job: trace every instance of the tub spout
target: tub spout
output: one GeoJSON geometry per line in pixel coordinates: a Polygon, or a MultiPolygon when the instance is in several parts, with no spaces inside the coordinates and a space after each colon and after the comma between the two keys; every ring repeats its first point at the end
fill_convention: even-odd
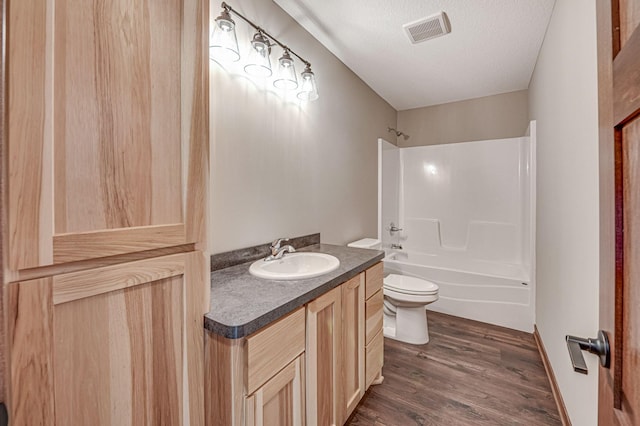
{"type": "Polygon", "coordinates": [[[403,248],[401,244],[391,244],[391,249],[393,249],[402,250],[403,248]]]}

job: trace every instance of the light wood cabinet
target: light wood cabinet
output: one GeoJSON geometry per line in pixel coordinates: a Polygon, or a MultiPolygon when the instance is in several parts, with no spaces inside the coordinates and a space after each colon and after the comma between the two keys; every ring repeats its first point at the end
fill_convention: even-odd
{"type": "Polygon", "coordinates": [[[365,388],[369,388],[371,384],[379,384],[383,382],[382,370],[384,359],[383,322],[383,263],[378,263],[365,271],[366,292],[365,313],[365,322],[366,326],[365,337],[365,388]]]}
{"type": "Polygon", "coordinates": [[[6,0],[7,37],[5,138],[2,149],[7,170],[2,181],[3,205],[3,277],[8,356],[6,378],[11,425],[90,425],[204,424],[203,340],[202,317],[208,310],[208,256],[206,252],[206,214],[208,171],[208,1],[196,0],[130,1],[71,0],[6,0]]]}
{"type": "Polygon", "coordinates": [[[209,426],[220,425],[220,426],[287,425],[299,426],[304,424],[305,388],[305,308],[302,307],[245,338],[229,339],[209,332],[205,333],[205,424],[209,426]]]}
{"type": "Polygon", "coordinates": [[[344,424],[362,398],[369,385],[381,382],[383,347],[381,309],[382,265],[378,264],[329,291],[274,323],[244,338],[229,339],[207,331],[205,338],[205,377],[206,425],[213,426],[294,425],[323,426],[344,424]],[[376,291],[366,300],[367,283],[376,291]]]}
{"type": "Polygon", "coordinates": [[[204,226],[203,217],[192,214],[205,190],[200,183],[201,174],[206,170],[207,147],[195,139],[207,138],[205,100],[208,56],[203,48],[207,31],[206,1],[198,0],[172,0],[147,2],[83,0],[12,0],[8,8],[9,56],[7,72],[8,118],[8,211],[7,220],[9,269],[17,270],[202,242],[197,228],[204,226]],[[184,210],[183,199],[193,209],[184,210]]]}
{"type": "Polygon", "coordinates": [[[304,424],[305,402],[304,377],[304,355],[301,355],[284,368],[262,386],[246,400],[247,426],[300,426],[304,424]]]}
{"type": "Polygon", "coordinates": [[[307,305],[307,425],[342,425],[348,418],[364,395],[365,389],[365,273],[362,273],[307,305]]]}
{"type": "Polygon", "coordinates": [[[342,412],[343,390],[341,384],[342,330],[342,287],[337,287],[307,305],[307,353],[307,426],[341,425],[343,416],[342,412]]]}
{"type": "Polygon", "coordinates": [[[343,390],[342,411],[342,419],[346,420],[353,411],[364,394],[365,390],[365,278],[363,272],[342,285],[342,352],[340,369],[341,373],[341,386],[343,390]]]}

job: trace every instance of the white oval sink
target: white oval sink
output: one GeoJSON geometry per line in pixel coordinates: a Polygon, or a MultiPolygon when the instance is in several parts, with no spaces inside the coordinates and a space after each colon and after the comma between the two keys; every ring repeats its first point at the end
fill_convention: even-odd
{"type": "Polygon", "coordinates": [[[312,252],[296,252],[285,254],[281,259],[269,261],[265,261],[261,259],[251,264],[249,270],[250,274],[260,278],[279,280],[296,280],[316,277],[335,270],[339,267],[340,263],[339,259],[334,256],[328,254],[312,252]]]}

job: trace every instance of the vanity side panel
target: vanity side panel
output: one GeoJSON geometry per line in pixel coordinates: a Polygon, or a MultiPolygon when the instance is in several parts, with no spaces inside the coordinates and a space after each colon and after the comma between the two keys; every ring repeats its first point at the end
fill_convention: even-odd
{"type": "Polygon", "coordinates": [[[245,424],[244,412],[245,394],[244,388],[245,368],[246,363],[245,356],[246,339],[228,339],[206,330],[204,347],[205,351],[205,426],[240,426],[245,424]]]}

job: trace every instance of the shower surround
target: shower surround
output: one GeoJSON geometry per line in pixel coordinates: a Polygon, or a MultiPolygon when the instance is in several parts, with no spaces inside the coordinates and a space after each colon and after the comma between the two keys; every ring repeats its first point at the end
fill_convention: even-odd
{"type": "Polygon", "coordinates": [[[385,271],[423,278],[436,283],[440,288],[440,300],[430,305],[428,309],[526,331],[533,331],[535,308],[534,239],[535,231],[535,122],[531,122],[526,137],[404,148],[398,148],[384,141],[380,142],[380,187],[379,236],[386,252],[385,271]],[[402,231],[389,232],[391,221],[402,231]],[[400,245],[403,249],[392,249],[392,244],[400,245]]]}

